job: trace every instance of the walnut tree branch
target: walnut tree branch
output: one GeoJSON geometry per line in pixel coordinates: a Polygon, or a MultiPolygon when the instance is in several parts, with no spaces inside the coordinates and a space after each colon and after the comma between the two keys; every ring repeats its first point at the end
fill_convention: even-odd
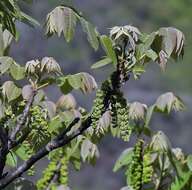
{"type": "MultiPolygon", "coordinates": [[[[38,161],[48,154],[52,151],[65,145],[72,141],[75,138],[81,134],[90,126],[91,122],[91,117],[88,117],[82,124],[80,128],[70,135],[63,134],[65,135],[62,138],[60,135],[51,141],[44,147],[39,150],[36,154],[32,156],[20,166],[13,172],[10,174],[6,176],[1,180],[0,181],[0,189],[2,189],[4,188],[13,181],[17,178],[19,177],[33,165],[38,161]]],[[[75,118],[69,126],[69,128],[70,128],[79,122],[80,119],[79,118],[75,118]]]]}

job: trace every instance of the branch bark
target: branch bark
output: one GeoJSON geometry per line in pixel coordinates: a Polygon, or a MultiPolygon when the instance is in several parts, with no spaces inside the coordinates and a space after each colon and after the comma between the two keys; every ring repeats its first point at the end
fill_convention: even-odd
{"type": "Polygon", "coordinates": [[[0,156],[0,179],[2,178],[3,172],[5,166],[6,158],[8,150],[8,135],[6,129],[4,129],[1,125],[0,127],[0,139],[1,143],[0,156]]]}

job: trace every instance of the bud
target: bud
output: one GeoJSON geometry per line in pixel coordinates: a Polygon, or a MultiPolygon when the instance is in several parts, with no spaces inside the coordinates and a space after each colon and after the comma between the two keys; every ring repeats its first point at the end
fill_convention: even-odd
{"type": "Polygon", "coordinates": [[[71,109],[75,109],[76,105],[77,104],[75,99],[73,95],[72,94],[68,94],[66,95],[62,95],[59,99],[56,104],[57,108],[62,109],[67,109],[67,110],[71,109]]]}

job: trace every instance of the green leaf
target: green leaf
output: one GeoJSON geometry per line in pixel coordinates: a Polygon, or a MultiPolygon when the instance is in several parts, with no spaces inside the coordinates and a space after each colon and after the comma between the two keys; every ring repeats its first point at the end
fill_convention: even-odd
{"type": "Polygon", "coordinates": [[[192,170],[192,155],[188,155],[187,159],[187,163],[188,167],[190,170],[191,172],[192,170]]]}
{"type": "Polygon", "coordinates": [[[57,133],[59,129],[63,127],[63,126],[62,122],[59,116],[54,117],[51,121],[50,121],[48,125],[48,129],[50,133],[56,132],[57,133]]]}
{"type": "Polygon", "coordinates": [[[143,65],[138,65],[134,66],[134,67],[132,71],[134,76],[134,77],[136,80],[139,79],[140,75],[144,73],[145,71],[145,69],[143,65]]]}
{"type": "Polygon", "coordinates": [[[153,151],[161,152],[165,152],[166,153],[171,152],[171,144],[168,138],[162,131],[158,131],[152,138],[150,145],[150,147],[151,147],[153,151]]]}
{"type": "Polygon", "coordinates": [[[80,17],[80,21],[84,32],[87,34],[87,38],[89,42],[94,49],[95,50],[97,50],[99,46],[98,33],[96,30],[96,28],[90,23],[84,19],[85,18],[80,17]]]}
{"type": "Polygon", "coordinates": [[[40,23],[36,20],[30,16],[26,14],[23,12],[21,12],[21,18],[22,22],[24,22],[32,26],[40,26],[40,23]]]}
{"type": "Polygon", "coordinates": [[[82,78],[81,74],[77,74],[73,75],[68,75],[67,78],[70,85],[75,89],[79,89],[81,87],[82,83],[82,78]]]}
{"type": "Polygon", "coordinates": [[[27,153],[26,147],[22,145],[15,151],[15,152],[17,156],[21,159],[25,161],[26,160],[30,157],[29,156],[27,153]]]}
{"type": "Polygon", "coordinates": [[[65,94],[67,94],[73,90],[73,87],[70,85],[67,77],[61,77],[61,79],[60,77],[58,81],[57,79],[57,83],[60,88],[61,91],[65,94]]]}
{"type": "Polygon", "coordinates": [[[6,161],[6,165],[8,165],[12,167],[16,167],[17,165],[17,158],[15,154],[16,153],[13,153],[12,151],[8,153],[6,161]]]}
{"type": "Polygon", "coordinates": [[[192,173],[191,171],[189,172],[183,172],[182,176],[178,177],[180,178],[176,177],[175,178],[175,179],[173,183],[172,183],[170,188],[168,189],[171,190],[191,190],[192,173]]]}
{"type": "Polygon", "coordinates": [[[75,31],[76,22],[77,20],[76,15],[73,10],[67,7],[65,7],[63,8],[64,24],[64,35],[67,42],[70,42],[72,39],[74,35],[75,31]]]}
{"type": "Polygon", "coordinates": [[[108,37],[106,35],[102,35],[101,37],[100,35],[101,42],[106,53],[109,59],[110,58],[115,66],[117,63],[117,59],[116,54],[113,48],[112,40],[108,37]]]}
{"type": "Polygon", "coordinates": [[[148,128],[149,126],[150,120],[151,122],[152,115],[154,111],[155,105],[150,106],[148,109],[147,109],[145,121],[145,127],[148,128]]]}
{"type": "Polygon", "coordinates": [[[133,148],[129,148],[123,151],[118,159],[115,164],[113,170],[113,172],[116,172],[117,171],[124,166],[127,166],[131,163],[133,154],[133,148]]]}
{"type": "Polygon", "coordinates": [[[90,67],[93,69],[95,69],[100,68],[107,65],[111,63],[113,61],[109,58],[107,57],[95,63],[90,67]]]}
{"type": "Polygon", "coordinates": [[[11,76],[16,80],[20,80],[24,78],[25,76],[25,71],[24,67],[22,67],[19,65],[15,63],[11,65],[10,70],[11,76]]]}
{"type": "Polygon", "coordinates": [[[13,39],[13,35],[7,30],[4,30],[3,32],[2,27],[0,27],[0,56],[3,56],[7,54],[11,43],[13,39]]]}
{"type": "Polygon", "coordinates": [[[17,87],[14,83],[15,82],[10,81],[6,81],[3,85],[2,87],[3,89],[3,93],[6,98],[7,96],[8,102],[12,102],[11,101],[16,99],[17,98],[21,95],[21,89],[17,87]]]}
{"type": "Polygon", "coordinates": [[[0,74],[2,74],[6,73],[14,62],[14,61],[11,57],[3,56],[5,57],[0,57],[0,74]]]}
{"type": "Polygon", "coordinates": [[[153,61],[156,61],[158,57],[157,53],[151,49],[149,50],[147,50],[145,54],[145,55],[153,61]]]}

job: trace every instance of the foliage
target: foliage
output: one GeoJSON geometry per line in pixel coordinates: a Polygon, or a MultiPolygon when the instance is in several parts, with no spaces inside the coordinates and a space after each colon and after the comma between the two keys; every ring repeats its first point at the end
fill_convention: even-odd
{"type": "Polygon", "coordinates": [[[63,33],[66,41],[70,42],[74,35],[77,22],[81,24],[83,30],[87,35],[87,39],[92,47],[97,51],[100,43],[106,55],[91,68],[96,69],[109,64],[113,67],[113,72],[102,84],[99,89],[93,76],[84,72],[73,74],[63,74],[59,64],[54,58],[50,57],[28,61],[24,67],[19,64],[12,58],[7,55],[12,38],[16,35],[15,19],[21,19],[23,15],[15,1],[0,2],[6,9],[1,10],[0,19],[1,29],[0,33],[1,41],[0,74],[3,79],[0,91],[0,139],[1,143],[0,150],[0,189],[6,188],[11,182],[11,189],[25,188],[26,180],[20,179],[21,186],[17,187],[16,179],[27,171],[28,175],[35,175],[35,163],[46,156],[49,162],[35,188],[40,189],[60,189],[69,190],[68,177],[70,163],[77,170],[81,169],[82,162],[94,164],[99,156],[99,151],[97,145],[104,136],[108,133],[127,142],[133,134],[136,138],[134,147],[126,149],[120,156],[114,167],[114,172],[124,167],[127,185],[122,190],[142,190],[147,189],[160,190],[176,190],[191,189],[192,170],[191,155],[184,155],[181,149],[173,149],[167,136],[161,131],[154,132],[150,126],[152,115],[157,112],[168,114],[173,110],[179,111],[184,109],[184,104],[179,97],[170,92],[161,95],[153,105],[149,106],[139,102],[128,102],[120,88],[132,77],[139,79],[146,69],[146,65],[150,63],[158,63],[162,70],[165,70],[168,59],[172,58],[176,60],[184,55],[184,36],[182,32],[173,27],[162,28],[150,34],[141,33],[138,28],[129,25],[123,26],[116,26],[111,29],[109,35],[100,35],[94,26],[90,23],[74,8],[63,5],[57,7],[47,15],[46,24],[46,33],[49,37],[55,34],[59,36],[63,33]],[[86,95],[96,90],[96,95],[91,113],[79,106],[72,94],[72,90],[79,90],[86,95]],[[60,90],[62,95],[56,103],[50,101],[44,88],[51,85],[56,85],[60,90]],[[4,166],[13,167],[13,172],[4,173],[4,166]],[[23,162],[18,168],[18,160],[23,162]]]}

